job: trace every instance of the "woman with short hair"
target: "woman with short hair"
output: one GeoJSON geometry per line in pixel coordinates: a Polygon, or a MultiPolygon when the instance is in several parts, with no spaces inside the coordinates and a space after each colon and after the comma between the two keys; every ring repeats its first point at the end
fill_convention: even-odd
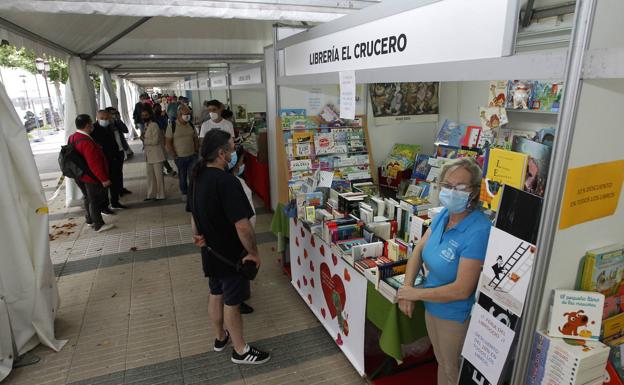
{"type": "Polygon", "coordinates": [[[164,138],[162,131],[159,126],[154,120],[152,109],[144,109],[141,114],[145,129],[144,147],[146,162],[147,186],[147,195],[146,200],[160,200],[165,199],[165,188],[162,164],[165,159],[165,155],[163,150],[164,138]]]}
{"type": "Polygon", "coordinates": [[[474,159],[469,157],[454,160],[444,166],[440,175],[439,194],[440,202],[445,208],[433,219],[430,227],[414,249],[413,253],[407,264],[404,286],[398,290],[399,308],[410,318],[414,309],[415,301],[423,301],[426,310],[425,317],[427,330],[432,343],[438,364],[438,385],[456,385],[459,375],[461,352],[468,326],[468,319],[475,300],[475,293],[486,252],[491,223],[487,216],[479,209],[479,197],[482,171],[474,159]],[[423,264],[427,271],[424,286],[416,288],[412,286],[423,264]]]}

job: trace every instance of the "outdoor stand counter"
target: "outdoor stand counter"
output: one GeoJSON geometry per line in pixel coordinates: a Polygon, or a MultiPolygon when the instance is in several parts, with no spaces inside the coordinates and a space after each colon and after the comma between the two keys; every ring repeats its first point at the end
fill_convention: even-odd
{"type": "Polygon", "coordinates": [[[424,317],[424,306],[419,302],[411,319],[399,311],[398,305],[392,303],[382,296],[366,278],[345,261],[333,254],[330,246],[318,236],[311,233],[307,225],[302,220],[290,219],[290,248],[292,284],[361,376],[365,374],[364,354],[365,328],[366,318],[382,331],[379,342],[381,350],[399,362],[403,360],[401,345],[410,343],[427,335],[424,317]]]}

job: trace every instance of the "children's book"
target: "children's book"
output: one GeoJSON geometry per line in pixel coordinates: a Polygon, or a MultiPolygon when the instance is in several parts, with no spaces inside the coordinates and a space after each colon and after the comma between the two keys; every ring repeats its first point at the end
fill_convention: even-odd
{"type": "Polygon", "coordinates": [[[460,143],[462,147],[467,147],[472,148],[477,147],[481,130],[481,126],[466,126],[465,133],[464,137],[460,143]]]}
{"type": "Polygon", "coordinates": [[[495,226],[504,231],[530,243],[535,244],[537,240],[543,200],[542,198],[511,186],[505,185],[503,189],[502,196],[496,218],[495,226]]]}
{"type": "Polygon", "coordinates": [[[527,169],[523,189],[528,192],[540,196],[544,196],[548,175],[552,147],[518,136],[514,136],[512,144],[512,151],[523,153],[529,156],[527,165],[527,169]]]}
{"type": "Polygon", "coordinates": [[[505,107],[507,96],[506,97],[507,91],[507,81],[491,81],[489,91],[489,98],[488,107],[505,107]]]}
{"type": "Polygon", "coordinates": [[[602,333],[601,338],[605,340],[610,339],[624,335],[624,312],[610,317],[603,320],[602,333]]]}
{"type": "Polygon", "coordinates": [[[616,374],[616,377],[620,378],[624,378],[624,337],[617,338],[605,341],[605,342],[611,349],[609,357],[609,363],[612,367],[616,374]]]}
{"type": "Polygon", "coordinates": [[[484,293],[498,303],[511,311],[516,315],[521,316],[528,286],[531,276],[532,266],[534,261],[535,249],[534,245],[496,228],[491,228],[483,269],[478,287],[480,292],[484,293]]]}
{"type": "Polygon", "coordinates": [[[498,130],[486,129],[485,128],[481,130],[477,144],[477,147],[483,149],[489,148],[495,145],[497,142],[496,143],[498,130]]]}
{"type": "Polygon", "coordinates": [[[536,110],[554,112],[559,112],[561,99],[563,91],[563,82],[550,82],[536,81],[534,84],[534,89],[533,98],[531,102],[531,109],[536,110]]]}
{"type": "Polygon", "coordinates": [[[495,130],[508,123],[508,119],[506,110],[501,107],[479,107],[479,115],[481,122],[481,126],[483,130],[495,130]]]}
{"type": "Polygon", "coordinates": [[[430,155],[422,154],[418,154],[416,158],[415,163],[413,168],[412,179],[422,180],[426,180],[430,170],[431,166],[429,163],[430,155]]]}
{"type": "Polygon", "coordinates": [[[554,289],[548,326],[548,336],[555,337],[588,340],[598,340],[600,337],[602,321],[602,315],[604,303],[604,295],[599,293],[583,291],[554,289]]]}
{"type": "Polygon", "coordinates": [[[506,107],[510,109],[530,109],[534,98],[535,82],[526,80],[514,80],[508,82],[507,99],[506,107]]]}
{"type": "Polygon", "coordinates": [[[521,153],[494,148],[489,150],[486,178],[482,180],[481,194],[480,198],[485,208],[489,208],[495,211],[498,211],[499,202],[502,195],[503,185],[508,185],[517,188],[522,188],[524,184],[528,155],[521,153]]]}
{"type": "Polygon", "coordinates": [[[624,278],[624,243],[621,243],[587,251],[585,257],[585,262],[583,270],[583,277],[581,281],[581,290],[596,291],[601,293],[608,297],[620,294],[622,291],[622,281],[624,278]]]}
{"type": "Polygon", "coordinates": [[[611,360],[610,360],[607,365],[607,374],[605,375],[603,383],[600,385],[624,385],[624,383],[621,378],[621,374],[616,370],[615,366],[611,360]]]}
{"type": "Polygon", "coordinates": [[[444,121],[444,122],[439,131],[434,144],[437,145],[442,145],[454,147],[461,147],[461,141],[463,140],[467,126],[458,124],[448,119],[444,121]]]}
{"type": "Polygon", "coordinates": [[[334,153],[334,145],[335,145],[333,133],[329,132],[322,132],[316,134],[314,139],[315,143],[315,155],[323,155],[330,154],[334,153]]]}

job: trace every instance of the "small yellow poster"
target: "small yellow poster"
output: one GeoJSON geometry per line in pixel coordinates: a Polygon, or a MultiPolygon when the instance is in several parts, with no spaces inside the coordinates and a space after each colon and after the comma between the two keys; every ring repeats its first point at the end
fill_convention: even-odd
{"type": "Polygon", "coordinates": [[[624,177],[624,160],[614,161],[570,169],[568,171],[561,213],[559,228],[564,229],[582,223],[611,215],[616,211],[624,177]]]}

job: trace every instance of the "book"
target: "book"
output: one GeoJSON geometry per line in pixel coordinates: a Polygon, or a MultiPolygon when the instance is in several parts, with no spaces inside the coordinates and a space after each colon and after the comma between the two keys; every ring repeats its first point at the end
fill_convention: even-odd
{"type": "Polygon", "coordinates": [[[544,196],[548,174],[552,147],[518,136],[514,136],[512,143],[512,151],[523,153],[528,155],[527,165],[527,169],[523,189],[528,192],[540,196],[544,196]]]}
{"type": "Polygon", "coordinates": [[[489,89],[489,98],[488,107],[505,107],[507,96],[507,81],[491,81],[489,89]]]}
{"type": "Polygon", "coordinates": [[[467,126],[465,130],[465,134],[460,144],[463,147],[467,147],[472,148],[477,147],[478,142],[481,131],[481,126],[467,126]]]}
{"type": "Polygon", "coordinates": [[[602,331],[601,337],[604,339],[608,339],[622,336],[624,333],[624,313],[618,314],[603,320],[602,331]]]}
{"type": "Polygon", "coordinates": [[[496,217],[495,227],[532,244],[536,244],[543,201],[543,198],[537,196],[511,186],[505,184],[496,217]]]}
{"type": "Polygon", "coordinates": [[[534,84],[534,88],[533,97],[531,101],[531,109],[536,110],[552,112],[559,112],[561,99],[563,91],[563,82],[554,82],[536,81],[534,84]]]}
{"type": "Polygon", "coordinates": [[[467,126],[459,124],[448,119],[446,119],[443,123],[440,129],[434,142],[436,146],[442,145],[454,147],[461,147],[461,142],[465,135],[465,131],[467,126]]]}
{"type": "Polygon", "coordinates": [[[478,142],[477,143],[477,147],[483,149],[489,148],[497,143],[496,141],[497,139],[497,131],[487,128],[489,129],[482,129],[480,133],[478,142]]]}
{"type": "Polygon", "coordinates": [[[609,358],[609,362],[612,366],[613,370],[616,372],[616,376],[620,378],[624,378],[624,360],[623,362],[624,354],[624,337],[621,337],[610,340],[604,342],[611,348],[609,358]]]}
{"type": "Polygon", "coordinates": [[[528,155],[522,153],[504,150],[495,148],[489,150],[486,178],[482,180],[481,194],[480,199],[484,203],[484,207],[497,211],[502,195],[502,189],[503,185],[508,185],[518,188],[522,188],[525,178],[528,155]]]}
{"type": "Polygon", "coordinates": [[[315,154],[319,155],[332,154],[334,151],[335,142],[334,141],[334,137],[333,133],[329,132],[323,132],[317,133],[314,138],[315,150],[315,154]]]}
{"type": "Polygon", "coordinates": [[[607,373],[605,376],[604,381],[599,384],[610,385],[624,385],[624,383],[621,378],[622,376],[616,369],[614,363],[610,360],[607,365],[606,369],[607,373]]]}
{"type": "Polygon", "coordinates": [[[422,154],[418,154],[414,163],[413,171],[412,175],[412,179],[422,180],[426,180],[430,170],[431,166],[429,162],[431,155],[422,154]]]}
{"type": "Polygon", "coordinates": [[[513,80],[508,82],[507,99],[506,108],[513,109],[530,109],[534,95],[534,90],[535,82],[527,80],[513,80]]]}
{"type": "Polygon", "coordinates": [[[496,228],[491,228],[483,268],[478,287],[479,291],[484,293],[502,306],[506,307],[519,317],[522,313],[529,282],[531,277],[531,271],[535,255],[535,249],[534,245],[496,228]]]}
{"type": "Polygon", "coordinates": [[[505,108],[499,107],[479,107],[479,116],[481,123],[482,130],[496,130],[509,122],[505,108]]]}
{"type": "Polygon", "coordinates": [[[622,281],[624,277],[624,243],[620,243],[601,248],[590,250],[585,253],[585,265],[583,271],[583,277],[581,281],[581,290],[596,291],[601,293],[608,297],[615,295],[622,292],[622,281]]]}
{"type": "Polygon", "coordinates": [[[604,295],[599,293],[583,291],[554,289],[548,326],[548,335],[552,337],[556,337],[589,340],[598,340],[601,332],[602,314],[604,303],[604,295]]]}

